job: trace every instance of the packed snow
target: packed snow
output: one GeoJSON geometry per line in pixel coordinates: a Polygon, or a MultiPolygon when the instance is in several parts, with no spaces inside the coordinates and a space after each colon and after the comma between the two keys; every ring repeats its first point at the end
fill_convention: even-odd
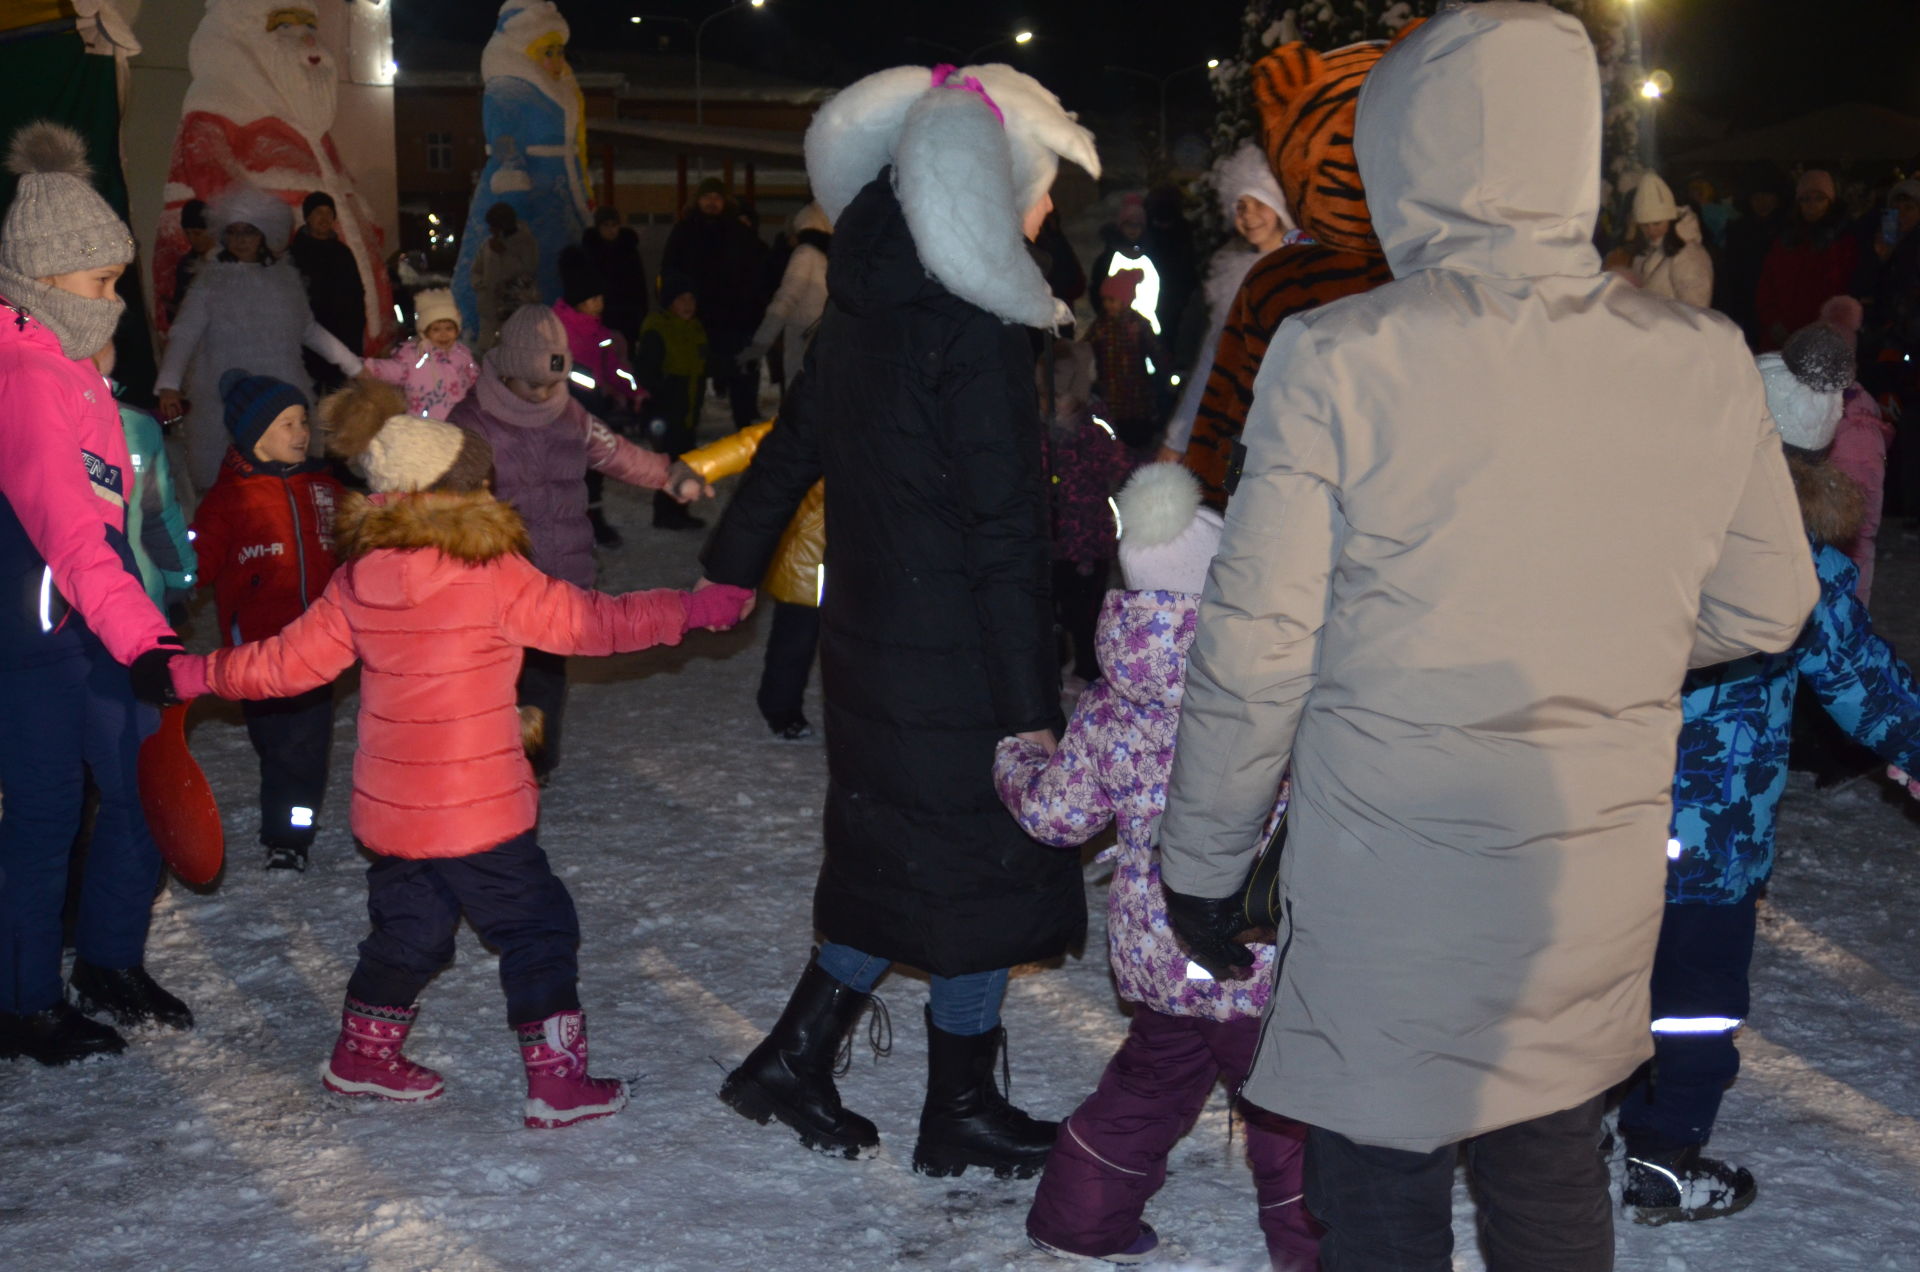
{"type": "MultiPolygon", "coordinates": [[[[64,1069],[0,1062],[0,1263],[45,1269],[509,1270],[551,1265],[580,1269],[1039,1269],[1059,1265],[1028,1247],[1022,1225],[1033,1182],[918,1177],[908,1167],[924,1075],[923,978],[901,972],[881,985],[893,1022],[892,1055],[875,1057],[862,1027],[842,1095],[881,1127],[882,1155],[858,1163],[807,1153],[783,1127],[751,1125],[714,1098],[722,1077],[775,1019],[807,954],[824,776],[822,743],[773,741],[753,707],[766,613],[732,634],[694,634],[679,648],[574,664],[565,759],[543,802],[542,841],[580,907],[582,987],[596,1071],[634,1078],[635,1100],[623,1115],[546,1133],[521,1128],[522,1075],[490,954],[464,931],[457,962],[426,993],[409,1053],[445,1073],[447,1094],[419,1107],[330,1097],[317,1082],[365,922],[363,860],[346,829],[355,699],[352,675],[341,685],[332,782],[307,874],[264,873],[255,841],[257,764],[233,707],[202,703],[190,739],[221,800],[231,856],[223,878],[203,892],[170,880],[155,909],[148,965],[199,1017],[192,1033],[141,1033],[125,1055],[64,1069]]],[[[1619,1224],[1619,1268],[1639,1271],[1920,1268],[1920,955],[1913,942],[1920,822],[1903,797],[1873,777],[1824,795],[1796,776],[1783,812],[1780,868],[1764,907],[1742,1076],[1729,1095],[1713,1149],[1754,1169],[1760,1196],[1743,1215],[1652,1229],[1619,1224]]],[[[1006,1000],[1014,1101],[1038,1115],[1063,1116],[1086,1094],[1126,1028],[1104,963],[1104,867],[1088,866],[1089,946],[1060,966],[1020,968],[1006,1000]]],[[[1158,1267],[1226,1270],[1266,1266],[1239,1136],[1217,1091],[1147,1214],[1163,1237],[1158,1267]]],[[[651,530],[645,497],[609,484],[608,506],[628,545],[601,558],[609,590],[690,584],[701,536],[651,530]]],[[[1889,530],[1874,605],[1889,636],[1920,650],[1920,542],[1889,530]]],[[[1464,1181],[1456,1191],[1457,1269],[1480,1269],[1464,1181]]]]}

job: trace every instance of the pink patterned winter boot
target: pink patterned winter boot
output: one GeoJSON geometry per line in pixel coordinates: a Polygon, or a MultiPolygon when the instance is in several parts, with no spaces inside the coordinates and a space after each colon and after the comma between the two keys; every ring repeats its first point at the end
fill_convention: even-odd
{"type": "Polygon", "coordinates": [[[342,1027],[331,1058],[321,1072],[324,1087],[338,1094],[414,1102],[438,1098],[445,1088],[441,1075],[404,1057],[402,1047],[418,1012],[417,1006],[403,1007],[375,1006],[348,996],[342,1014],[342,1027]]]}
{"type": "Polygon", "coordinates": [[[588,1076],[588,1047],[583,1013],[577,1009],[559,1012],[543,1020],[516,1026],[528,1083],[524,1124],[531,1129],[551,1129],[618,1112],[627,1105],[629,1094],[624,1081],[588,1076]]]}

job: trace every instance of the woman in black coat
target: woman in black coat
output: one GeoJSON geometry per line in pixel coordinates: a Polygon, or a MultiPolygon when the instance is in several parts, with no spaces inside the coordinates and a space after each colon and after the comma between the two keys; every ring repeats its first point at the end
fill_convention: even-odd
{"type": "Polygon", "coordinates": [[[826,313],[784,409],[703,557],[709,580],[756,586],[805,491],[824,476],[829,508],[821,646],[829,783],[814,923],[825,938],[771,1035],[728,1078],[721,1097],[747,1117],[789,1124],[810,1147],[856,1158],[878,1147],[873,1123],[842,1108],[830,1076],[836,1049],[892,960],[930,972],[928,1087],[914,1169],[947,1176],[973,1164],[1026,1177],[1044,1163],[1056,1126],[1027,1117],[997,1093],[991,1072],[1004,1040],[998,1012],[1010,966],[1059,955],[1085,935],[1084,897],[1078,859],[1030,841],[996,799],[990,772],[996,742],[1015,733],[1050,741],[1062,723],[1050,617],[1048,528],[1032,328],[1052,325],[1058,310],[1020,235],[1037,229],[1061,152],[1093,169],[1092,141],[1038,84],[1006,67],[974,70],[986,84],[932,86],[925,68],[899,68],[854,85],[821,112],[808,136],[809,176],[837,226],[826,313]],[[895,170],[872,144],[874,114],[899,121],[895,170]],[[998,189],[980,171],[1005,174],[998,189]]]}

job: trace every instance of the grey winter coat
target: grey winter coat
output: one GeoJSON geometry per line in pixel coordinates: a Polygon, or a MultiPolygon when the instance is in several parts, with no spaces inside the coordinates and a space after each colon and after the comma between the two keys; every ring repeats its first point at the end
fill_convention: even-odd
{"type": "Polygon", "coordinates": [[[224,410],[218,386],[223,372],[235,368],[280,379],[311,395],[313,387],[302,361],[302,347],[310,348],[353,377],[362,369],[360,358],[314,320],[299,271],[284,257],[270,265],[211,260],[200,267],[173,324],[155,387],[182,391],[191,407],[186,423],[190,475],[195,489],[204,492],[214,483],[230,440],[224,426],[224,410]]]}
{"type": "Polygon", "coordinates": [[[1493,1],[1447,10],[1386,55],[1362,91],[1356,140],[1362,180],[1395,283],[1286,321],[1260,370],[1245,437],[1249,455],[1204,596],[1162,834],[1166,885],[1189,895],[1224,897],[1242,881],[1283,771],[1294,775],[1273,1005],[1245,1094],[1255,1103],[1367,1143],[1421,1151],[1576,1106],[1626,1076],[1649,1054],[1648,978],[1661,916],[1680,686],[1687,667],[1790,646],[1818,594],[1790,483],[1752,360],[1732,323],[1602,274],[1590,241],[1599,198],[1600,95],[1593,51],[1581,24],[1545,5],[1493,1]]]}

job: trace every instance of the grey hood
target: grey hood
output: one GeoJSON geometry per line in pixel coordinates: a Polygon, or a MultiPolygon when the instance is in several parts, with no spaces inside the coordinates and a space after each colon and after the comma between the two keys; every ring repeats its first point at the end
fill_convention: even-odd
{"type": "Polygon", "coordinates": [[[1600,203],[1602,105],[1595,53],[1581,22],[1544,4],[1495,0],[1450,7],[1391,49],[1367,78],[1358,103],[1356,153],[1376,232],[1396,279],[1430,268],[1515,278],[1598,274],[1601,262],[1591,240],[1600,203]]]}

